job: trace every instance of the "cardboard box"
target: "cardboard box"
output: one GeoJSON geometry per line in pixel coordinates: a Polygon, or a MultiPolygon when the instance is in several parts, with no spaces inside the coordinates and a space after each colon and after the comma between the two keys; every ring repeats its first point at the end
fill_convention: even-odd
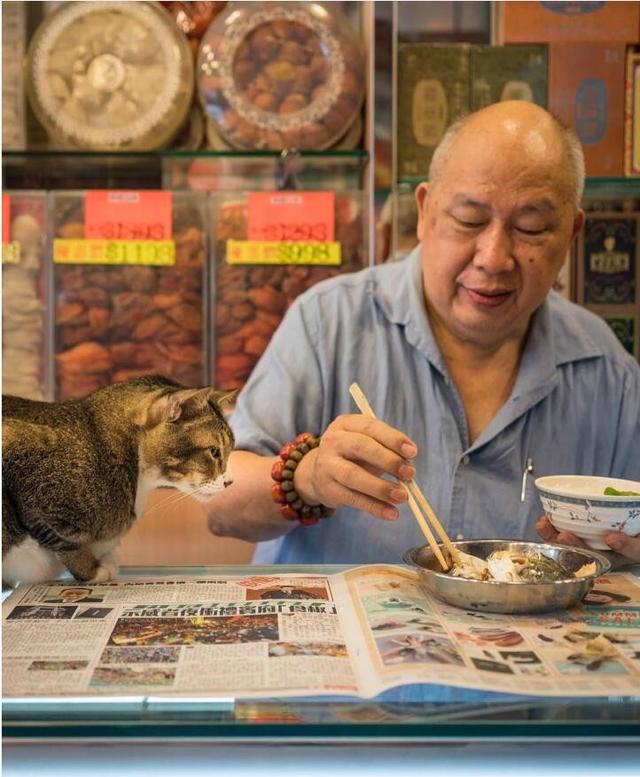
{"type": "Polygon", "coordinates": [[[632,355],[639,359],[640,355],[638,347],[638,317],[634,315],[614,314],[601,314],[602,318],[610,327],[616,335],[626,350],[632,355]]]}
{"type": "Polygon", "coordinates": [[[546,107],[548,88],[548,54],[546,45],[515,45],[513,46],[474,46],[471,51],[470,66],[470,110],[474,111],[490,104],[504,100],[521,99],[546,107]]]}
{"type": "Polygon", "coordinates": [[[470,49],[469,45],[408,44],[399,46],[398,61],[398,108],[397,149],[398,177],[403,178],[426,178],[433,152],[448,126],[467,113],[469,108],[469,69],[470,49]]]}
{"type": "Polygon", "coordinates": [[[626,176],[640,176],[640,52],[631,50],[627,54],[625,92],[624,155],[624,170],[626,176]]]}
{"type": "Polygon", "coordinates": [[[506,43],[583,42],[590,41],[632,43],[637,41],[640,21],[640,6],[638,2],[564,2],[553,0],[542,2],[513,2],[509,1],[501,3],[500,28],[497,42],[506,43]]]}
{"type": "Polygon", "coordinates": [[[587,176],[623,176],[625,44],[571,43],[555,43],[550,45],[549,68],[549,109],[560,121],[574,129],[583,146],[585,157],[587,176]]]}
{"type": "Polygon", "coordinates": [[[587,214],[584,228],[580,237],[577,292],[577,302],[589,306],[630,306],[637,309],[640,299],[638,287],[640,260],[639,253],[640,231],[640,215],[633,213],[605,213],[596,212],[587,214]]]}
{"type": "Polygon", "coordinates": [[[548,61],[546,46],[470,46],[466,44],[443,45],[437,44],[407,44],[400,46],[398,58],[398,108],[397,157],[399,178],[426,178],[432,155],[447,127],[466,114],[491,103],[509,99],[525,99],[547,107],[548,61]]]}

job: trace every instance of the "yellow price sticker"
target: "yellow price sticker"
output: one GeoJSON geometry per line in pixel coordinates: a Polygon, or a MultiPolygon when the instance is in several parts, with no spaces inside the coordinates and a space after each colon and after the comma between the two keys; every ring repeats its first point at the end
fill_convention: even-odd
{"type": "Polygon", "coordinates": [[[121,265],[170,266],[175,265],[176,253],[174,240],[133,240],[55,239],[53,249],[53,262],[59,264],[121,265]]]}
{"type": "Polygon", "coordinates": [[[20,243],[16,241],[2,244],[2,264],[11,264],[16,265],[20,263],[21,255],[21,247],[20,243]]]}
{"type": "Polygon", "coordinates": [[[240,240],[228,240],[226,246],[226,260],[228,264],[237,265],[316,265],[339,266],[341,262],[341,243],[334,241],[330,242],[264,241],[240,240]]]}

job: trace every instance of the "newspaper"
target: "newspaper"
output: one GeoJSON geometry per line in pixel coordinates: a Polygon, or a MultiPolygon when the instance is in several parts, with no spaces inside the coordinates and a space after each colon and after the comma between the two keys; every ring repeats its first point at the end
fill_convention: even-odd
{"type": "Polygon", "coordinates": [[[491,691],[550,696],[596,696],[631,695],[640,692],[640,583],[632,574],[616,573],[599,579],[586,601],[574,608],[536,616],[507,616],[461,610],[429,596],[420,588],[415,571],[401,566],[369,565],[333,575],[289,574],[170,578],[134,578],[106,584],[39,584],[19,588],[3,603],[3,678],[5,698],[37,696],[156,695],[260,698],[277,696],[344,695],[372,698],[385,690],[408,683],[430,683],[491,691]]]}

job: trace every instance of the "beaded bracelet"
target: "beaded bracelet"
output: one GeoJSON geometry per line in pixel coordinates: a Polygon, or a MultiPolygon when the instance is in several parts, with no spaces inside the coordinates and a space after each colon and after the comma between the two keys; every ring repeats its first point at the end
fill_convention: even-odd
{"type": "Polygon", "coordinates": [[[334,511],[324,505],[309,505],[300,498],[294,487],[294,473],[299,463],[308,452],[319,445],[320,439],[309,432],[304,432],[295,437],[293,441],[284,445],[279,452],[280,459],[274,463],[271,472],[271,477],[275,482],[271,490],[273,501],[280,505],[280,511],[283,517],[290,521],[297,520],[303,525],[308,526],[316,524],[320,519],[329,517],[334,511]]]}

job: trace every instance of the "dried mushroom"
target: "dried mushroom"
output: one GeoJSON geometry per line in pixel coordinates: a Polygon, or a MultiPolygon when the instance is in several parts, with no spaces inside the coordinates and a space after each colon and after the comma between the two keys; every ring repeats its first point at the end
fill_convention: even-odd
{"type": "Polygon", "coordinates": [[[185,38],[162,8],[147,2],[94,2],[90,3],[66,3],[45,18],[37,30],[30,45],[28,63],[29,98],[35,113],[55,143],[93,149],[146,149],[163,147],[178,131],[188,115],[193,89],[193,66],[191,53],[185,38]]]}

